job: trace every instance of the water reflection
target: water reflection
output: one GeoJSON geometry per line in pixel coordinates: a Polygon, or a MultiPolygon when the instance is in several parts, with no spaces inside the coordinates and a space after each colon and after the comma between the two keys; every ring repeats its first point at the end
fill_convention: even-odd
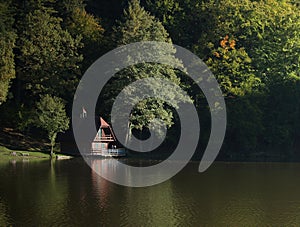
{"type": "Polygon", "coordinates": [[[0,226],[6,226],[11,225],[10,220],[10,218],[8,214],[7,209],[1,198],[0,199],[0,226]]]}
{"type": "MultiPolygon", "coordinates": [[[[300,223],[300,183],[299,178],[300,164],[260,163],[262,164],[216,163],[206,172],[201,174],[197,173],[198,163],[192,163],[170,180],[162,184],[146,188],[130,188],[113,184],[100,177],[81,159],[53,162],[30,162],[0,163],[0,226],[117,226],[197,226],[201,225],[214,226],[263,226],[267,225],[296,226],[300,223]]],[[[101,171],[106,171],[110,174],[116,174],[120,168],[107,158],[106,160],[94,160],[93,164],[101,171]]]]}
{"type": "MultiPolygon", "coordinates": [[[[177,224],[176,217],[180,212],[179,207],[176,207],[175,201],[176,199],[173,194],[172,181],[169,181],[163,184],[149,188],[133,188],[114,185],[100,177],[95,171],[92,171],[93,186],[98,193],[98,198],[101,210],[114,210],[109,214],[105,214],[105,222],[111,220],[108,224],[128,226],[141,226],[147,224],[153,226],[167,226],[171,225],[173,226],[177,224]],[[165,209],[166,206],[169,209],[165,209]]],[[[120,169],[117,161],[110,159],[91,159],[90,162],[91,167],[98,172],[104,171],[108,174],[117,174],[120,169]]],[[[130,177],[130,171],[125,176],[130,177]]],[[[138,164],[142,165],[145,163],[140,163],[138,164]]]]}
{"type": "Polygon", "coordinates": [[[135,159],[122,159],[118,160],[113,158],[99,159],[91,158],[89,159],[85,159],[89,165],[97,174],[106,179],[117,184],[131,187],[143,187],[158,184],[159,182],[163,182],[167,180],[176,174],[185,165],[185,161],[179,161],[169,160],[164,162],[135,159]]]}

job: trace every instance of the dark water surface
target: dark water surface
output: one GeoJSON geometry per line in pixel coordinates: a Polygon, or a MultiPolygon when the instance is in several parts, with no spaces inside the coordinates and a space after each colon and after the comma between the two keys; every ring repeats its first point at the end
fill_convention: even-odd
{"type": "MultiPolygon", "coordinates": [[[[197,173],[198,163],[190,163],[184,170],[167,182],[149,188],[131,188],[115,185],[99,177],[80,159],[75,160],[35,162],[0,163],[0,226],[12,225],[17,226],[197,226],[201,225],[212,226],[231,226],[278,225],[282,226],[293,225],[300,226],[300,164],[290,163],[216,163],[205,173],[197,173]]],[[[107,172],[111,168],[117,168],[109,165],[109,160],[99,160],[100,164],[107,172]]]]}

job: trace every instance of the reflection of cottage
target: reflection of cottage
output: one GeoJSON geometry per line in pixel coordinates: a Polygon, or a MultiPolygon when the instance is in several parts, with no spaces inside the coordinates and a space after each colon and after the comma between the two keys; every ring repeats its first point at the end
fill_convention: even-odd
{"type": "MultiPolygon", "coordinates": [[[[89,142],[87,146],[87,151],[85,151],[85,155],[98,156],[126,156],[125,149],[121,147],[117,141],[112,129],[109,124],[100,117],[95,119],[97,125],[98,131],[95,137],[91,143],[89,142]]],[[[65,133],[59,136],[59,140],[62,153],[74,155],[80,155],[74,139],[73,131],[71,129],[65,133]]],[[[85,119],[80,117],[79,121],[84,123],[85,119]]]]}

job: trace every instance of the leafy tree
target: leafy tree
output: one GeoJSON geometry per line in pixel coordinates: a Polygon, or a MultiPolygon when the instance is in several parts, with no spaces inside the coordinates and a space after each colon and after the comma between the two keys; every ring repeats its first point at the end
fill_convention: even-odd
{"type": "MultiPolygon", "coordinates": [[[[1,105],[2,113],[6,112],[3,122],[10,116],[14,116],[11,121],[14,126],[17,115],[25,128],[31,122],[32,106],[41,95],[48,94],[63,98],[68,101],[72,100],[74,90],[83,71],[103,53],[114,47],[139,41],[156,41],[173,42],[190,49],[207,63],[220,83],[226,99],[229,119],[225,149],[238,156],[254,150],[270,150],[269,155],[273,155],[276,148],[282,156],[287,147],[294,149],[300,134],[300,100],[299,86],[300,82],[300,10],[298,0],[204,0],[142,0],[142,3],[151,14],[141,7],[139,1],[116,0],[111,1],[101,0],[12,0],[8,1],[0,0],[0,104],[6,100],[8,90],[16,69],[16,77],[11,90],[16,100],[23,94],[23,99],[8,111],[6,107],[14,103],[8,102],[1,105]],[[112,27],[116,19],[121,19],[122,9],[126,6],[122,20],[112,27]],[[11,1],[16,8],[12,12],[11,1]],[[19,114],[7,114],[18,110],[19,114]]],[[[181,86],[190,83],[189,79],[170,67],[151,63],[134,65],[118,73],[107,85],[102,95],[105,105],[101,105],[101,111],[108,113],[116,95],[127,85],[136,80],[149,77],[166,78],[181,86]]],[[[142,131],[153,118],[161,118],[170,128],[174,121],[175,115],[167,104],[160,100],[150,99],[140,102],[131,114],[131,127],[142,131]]],[[[205,98],[195,84],[187,88],[197,107],[205,126],[209,127],[209,112],[204,108],[205,98]]],[[[171,49],[157,55],[175,61],[179,61],[175,57],[175,50],[171,49]]],[[[173,92],[161,91],[173,97],[173,92]]],[[[150,85],[153,90],[157,88],[154,84],[150,85]]],[[[183,98],[174,96],[178,101],[183,98]]]]}
{"type": "MultiPolygon", "coordinates": [[[[168,29],[168,30],[171,34],[173,33],[169,31],[169,27],[171,30],[172,26],[174,28],[176,23],[176,27],[180,28],[179,27],[177,23],[179,20],[176,20],[176,16],[181,12],[182,12],[182,8],[180,5],[180,1],[176,0],[166,0],[162,1],[158,0],[159,1],[153,1],[150,0],[146,1],[146,9],[147,9],[160,19],[160,20],[168,29]]],[[[183,14],[180,19],[184,19],[183,14]]]]}
{"type": "Polygon", "coordinates": [[[122,45],[140,41],[158,41],[171,42],[169,35],[163,26],[161,22],[160,22],[153,16],[142,7],[141,8],[140,4],[138,0],[132,0],[129,4],[128,9],[124,11],[123,23],[121,22],[115,29],[115,41],[118,45],[122,45]]]}
{"type": "Polygon", "coordinates": [[[286,78],[288,74],[299,75],[299,71],[295,73],[299,67],[299,51],[300,9],[286,1],[277,1],[269,0],[267,1],[258,1],[243,3],[237,1],[233,1],[229,4],[225,1],[221,1],[219,5],[224,7],[219,14],[218,12],[219,22],[228,21],[225,25],[220,23],[218,27],[219,32],[228,32],[230,29],[242,45],[247,51],[253,60],[253,65],[257,70],[257,76],[261,77],[266,82],[280,80],[286,78]]]}
{"type": "MultiPolygon", "coordinates": [[[[114,39],[118,45],[122,45],[140,41],[158,41],[171,43],[169,36],[162,24],[141,7],[138,0],[132,0],[129,4],[128,9],[124,11],[124,19],[115,29],[114,39]]],[[[117,94],[127,85],[139,79],[151,77],[164,78],[168,79],[177,85],[181,85],[180,79],[175,70],[169,66],[153,63],[142,63],[137,65],[131,66],[117,73],[117,74],[106,87],[104,92],[104,100],[108,100],[107,105],[108,107],[107,112],[108,112],[117,94]]],[[[131,127],[140,130],[148,126],[149,122],[155,118],[162,119],[169,128],[173,123],[173,116],[172,109],[169,108],[163,100],[152,98],[141,101],[136,107],[131,116],[131,127]]],[[[160,91],[160,84],[149,84],[149,87],[155,91],[164,92],[166,96],[173,97],[173,100],[184,101],[188,101],[176,93],[177,92],[166,89],[160,91]]],[[[178,59],[175,58],[175,49],[171,48],[163,53],[159,53],[157,57],[167,58],[171,61],[180,63],[178,59]]],[[[150,51],[148,54],[155,54],[150,51]]]]}
{"type": "MultiPolygon", "coordinates": [[[[177,43],[190,48],[210,65],[227,95],[234,94],[235,99],[227,99],[229,117],[228,132],[236,135],[238,141],[245,145],[247,141],[259,141],[262,149],[266,149],[267,144],[276,147],[286,147],[288,143],[290,147],[294,140],[296,129],[292,122],[298,122],[296,116],[299,116],[298,88],[299,84],[299,54],[300,50],[299,45],[300,29],[299,25],[300,13],[299,6],[291,1],[268,0],[264,1],[214,0],[203,1],[191,0],[186,1],[178,0],[160,0],[153,2],[149,0],[148,9],[160,18],[173,18],[168,21],[162,20],[165,26],[171,31],[171,35],[177,43]],[[224,42],[224,37],[226,33],[230,35],[228,42],[233,38],[236,42],[235,50],[223,48],[220,44],[220,40],[224,42]],[[248,135],[236,129],[247,125],[248,135]],[[247,110],[253,113],[255,109],[256,114],[247,114],[247,110]],[[258,129],[252,134],[250,128],[258,129]],[[257,89],[252,89],[257,87],[260,93],[256,95],[257,89]]],[[[236,145],[236,142],[231,142],[236,145]]]]}
{"type": "Polygon", "coordinates": [[[96,60],[107,50],[106,46],[108,46],[104,36],[104,30],[100,23],[100,19],[96,17],[91,14],[87,13],[84,7],[79,7],[72,8],[69,14],[69,17],[65,19],[65,27],[74,37],[79,33],[82,37],[82,42],[84,45],[80,52],[83,56],[83,66],[82,71],[84,71],[96,60]]]}
{"type": "Polygon", "coordinates": [[[68,31],[62,29],[61,25],[61,18],[54,16],[53,9],[46,6],[40,2],[41,6],[37,5],[37,9],[31,10],[26,14],[23,20],[18,27],[19,31],[18,50],[19,48],[18,63],[18,72],[20,80],[21,80],[27,96],[35,98],[41,94],[51,94],[63,97],[67,100],[72,100],[73,93],[81,73],[79,68],[79,64],[82,60],[82,56],[78,53],[80,48],[82,47],[80,36],[73,37],[68,31]]]}
{"type": "Polygon", "coordinates": [[[121,18],[123,10],[128,4],[128,0],[113,0],[109,1],[105,0],[89,0],[85,3],[87,3],[87,7],[86,8],[89,13],[91,13],[96,16],[102,18],[104,23],[105,27],[106,30],[111,28],[115,23],[115,21],[121,18]]]}
{"type": "Polygon", "coordinates": [[[262,150],[262,144],[265,137],[265,131],[264,118],[262,107],[261,98],[265,98],[259,93],[255,93],[239,97],[230,97],[226,98],[227,116],[228,116],[227,125],[226,135],[224,143],[223,148],[228,157],[232,158],[236,158],[240,160],[248,158],[262,150]]]}
{"type": "MultiPolygon", "coordinates": [[[[266,85],[265,90],[266,97],[265,98],[266,102],[263,108],[265,129],[264,144],[275,153],[275,149],[281,155],[288,155],[281,152],[288,149],[290,152],[300,135],[297,129],[299,126],[299,101],[300,59],[300,8],[286,1],[266,1],[259,4],[259,8],[256,13],[251,15],[256,20],[254,25],[256,29],[250,39],[252,48],[249,52],[253,57],[253,64],[257,69],[257,71],[266,85]]],[[[258,7],[258,2],[253,4],[258,7]]]]}
{"type": "MultiPolygon", "coordinates": [[[[193,43],[195,43],[195,38],[198,39],[204,29],[201,25],[201,21],[198,14],[200,10],[197,10],[201,4],[201,1],[193,0],[159,0],[155,1],[147,0],[146,3],[146,9],[150,11],[154,15],[161,21],[170,34],[174,43],[188,48],[192,46],[193,43]]],[[[209,26],[206,23],[205,26],[209,26]]]]}
{"type": "Polygon", "coordinates": [[[260,96],[259,92],[261,87],[261,79],[255,75],[255,71],[252,65],[252,60],[248,55],[244,47],[238,47],[237,41],[232,37],[227,35],[221,39],[217,47],[212,43],[208,44],[211,50],[211,54],[206,61],[206,63],[211,69],[218,81],[226,99],[228,119],[227,134],[224,147],[230,151],[231,158],[237,157],[245,157],[257,149],[259,141],[263,131],[262,114],[259,104],[256,99],[260,96]]]}
{"type": "Polygon", "coordinates": [[[53,149],[57,135],[58,134],[56,133],[63,132],[68,129],[69,125],[69,119],[66,115],[65,108],[65,106],[63,102],[60,98],[54,96],[46,95],[42,96],[40,100],[36,105],[38,117],[37,125],[41,128],[47,131],[49,140],[50,140],[51,148],[50,156],[52,157],[53,155],[53,149]]]}
{"type": "Polygon", "coordinates": [[[230,1],[226,0],[217,1],[211,0],[198,4],[187,6],[197,13],[192,13],[196,16],[190,18],[189,22],[193,27],[198,21],[203,22],[201,31],[198,36],[198,40],[190,40],[196,53],[204,58],[210,53],[205,51],[209,48],[209,43],[216,45],[219,41],[220,37],[224,37],[225,34],[230,34],[238,42],[237,47],[243,47],[252,60],[252,65],[256,72],[256,76],[262,79],[262,82],[275,81],[281,78],[287,78],[287,74],[299,75],[299,53],[299,48],[300,12],[299,8],[287,1],[268,0],[266,1],[253,1],[247,0],[242,2],[237,0],[230,1]],[[208,20],[203,20],[204,16],[208,20]]]}
{"type": "Polygon", "coordinates": [[[252,60],[251,59],[246,52],[244,48],[240,48],[236,49],[236,42],[234,38],[230,38],[227,34],[220,42],[216,49],[211,42],[211,55],[205,63],[209,66],[216,77],[225,95],[243,96],[246,94],[251,94],[252,91],[260,85],[260,79],[254,75],[255,72],[251,64],[252,60]]]}
{"type": "Polygon", "coordinates": [[[6,101],[8,92],[10,85],[11,79],[15,78],[15,71],[14,56],[13,49],[15,46],[16,35],[13,29],[13,22],[14,24],[13,14],[10,1],[5,1],[1,0],[0,3],[0,105],[6,101]]]}
{"type": "Polygon", "coordinates": [[[148,1],[147,8],[163,21],[163,23],[170,32],[171,36],[176,43],[192,49],[197,54],[205,60],[210,53],[210,43],[218,45],[220,38],[229,33],[238,43],[238,47],[243,47],[253,61],[254,68],[258,69],[257,76],[265,80],[269,75],[273,77],[279,74],[283,74],[284,68],[293,71],[299,68],[299,15],[300,11],[298,6],[291,1],[268,0],[264,1],[255,1],[247,0],[243,1],[235,0],[210,0],[206,1],[190,0],[157,0],[156,2],[148,1]]]}

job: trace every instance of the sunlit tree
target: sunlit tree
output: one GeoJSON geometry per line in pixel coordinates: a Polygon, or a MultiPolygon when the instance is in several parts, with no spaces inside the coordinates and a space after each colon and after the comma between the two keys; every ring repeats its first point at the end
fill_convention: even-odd
{"type": "MultiPolygon", "coordinates": [[[[124,18],[115,29],[114,39],[117,45],[123,45],[141,41],[158,41],[171,43],[171,39],[161,23],[154,17],[149,14],[145,9],[141,7],[138,0],[133,0],[129,3],[129,7],[124,12],[124,18]]],[[[106,88],[105,93],[105,99],[108,100],[108,110],[117,94],[127,85],[137,80],[150,77],[164,78],[169,80],[178,85],[182,85],[180,79],[174,69],[168,66],[154,63],[143,63],[126,68],[118,73],[112,81],[106,88]]],[[[161,100],[153,98],[141,101],[134,110],[131,116],[131,127],[141,130],[145,127],[147,127],[149,122],[156,118],[162,119],[166,125],[170,127],[173,123],[174,117],[171,109],[167,107],[166,103],[161,100]]],[[[156,54],[158,58],[166,58],[171,61],[180,63],[180,61],[175,58],[175,49],[172,48],[162,53],[151,52],[146,54],[154,55],[156,54]]],[[[176,93],[176,91],[172,91],[166,89],[160,91],[165,93],[165,95],[179,101],[188,101],[176,93]]],[[[152,90],[159,89],[154,86],[160,86],[157,84],[149,84],[152,90]]]]}
{"type": "Polygon", "coordinates": [[[46,95],[41,97],[40,101],[36,103],[37,115],[37,120],[36,124],[41,128],[47,131],[49,140],[51,145],[51,149],[50,154],[51,158],[53,155],[53,148],[55,144],[57,133],[62,132],[63,132],[69,128],[69,119],[66,115],[65,106],[63,102],[60,98],[53,96],[53,97],[49,95],[46,95]]]}

